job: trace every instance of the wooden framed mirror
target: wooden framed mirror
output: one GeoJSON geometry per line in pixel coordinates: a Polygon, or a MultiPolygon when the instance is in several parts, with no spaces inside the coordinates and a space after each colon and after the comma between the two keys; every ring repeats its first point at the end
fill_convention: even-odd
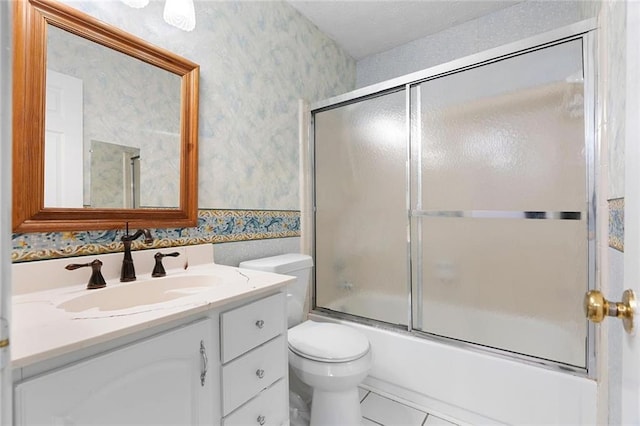
{"type": "MultiPolygon", "coordinates": [[[[199,69],[198,65],[54,0],[18,0],[14,2],[13,125],[13,232],[41,232],[122,228],[127,221],[136,227],[187,227],[197,225],[198,109],[199,69]],[[57,121],[52,114],[61,99],[77,99],[69,105],[78,105],[83,126],[79,130],[62,119],[64,129],[51,128],[57,121]],[[81,95],[73,97],[58,93],[76,93],[51,91],[60,68],[71,70],[71,80],[80,80],[81,95]],[[117,165],[107,171],[109,162],[117,165]],[[124,94],[116,93],[122,85],[124,94]],[[112,183],[109,179],[110,175],[117,176],[112,183]],[[55,65],[59,70],[47,69],[55,65]]],[[[67,112],[75,109],[63,103],[59,110],[67,112]]]]}

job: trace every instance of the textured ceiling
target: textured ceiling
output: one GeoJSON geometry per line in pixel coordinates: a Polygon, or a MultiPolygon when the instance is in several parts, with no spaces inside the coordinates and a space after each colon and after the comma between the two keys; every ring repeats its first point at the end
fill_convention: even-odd
{"type": "Polygon", "coordinates": [[[403,1],[391,0],[365,1],[326,0],[322,1],[289,0],[290,4],[317,26],[322,31],[338,43],[356,60],[373,54],[382,52],[414,40],[513,5],[524,0],[509,1],[505,0],[488,1],[482,0],[425,0],[403,1]]]}

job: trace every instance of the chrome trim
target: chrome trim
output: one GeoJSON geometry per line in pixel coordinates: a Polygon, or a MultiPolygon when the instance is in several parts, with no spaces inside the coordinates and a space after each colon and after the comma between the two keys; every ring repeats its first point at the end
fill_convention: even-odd
{"type": "Polygon", "coordinates": [[[310,200],[312,211],[312,215],[311,219],[312,225],[312,240],[311,245],[312,249],[311,253],[314,263],[311,276],[312,278],[310,293],[310,309],[315,309],[316,305],[317,283],[316,244],[317,239],[316,237],[317,233],[316,218],[317,211],[316,192],[316,174],[315,151],[316,144],[315,133],[315,115],[309,108],[309,117],[310,121],[309,128],[309,158],[310,166],[309,171],[311,174],[311,180],[310,184],[311,188],[311,195],[310,200]]]}
{"type": "Polygon", "coordinates": [[[490,354],[509,361],[517,360],[526,364],[554,371],[571,374],[578,377],[587,377],[587,373],[586,369],[541,358],[537,358],[519,353],[512,352],[472,343],[440,336],[416,330],[408,331],[403,327],[387,323],[336,311],[332,311],[328,309],[320,308],[310,312],[310,317],[316,316],[326,321],[335,322],[351,322],[381,330],[392,331],[408,337],[415,337],[436,342],[482,355],[490,354]]]}
{"type": "MultiPolygon", "coordinates": [[[[416,294],[417,304],[415,308],[415,324],[413,328],[423,329],[423,312],[424,288],[423,267],[422,263],[423,255],[423,244],[422,221],[415,221],[415,232],[416,242],[415,251],[416,258],[413,263],[415,270],[415,282],[416,294]]],[[[416,128],[415,134],[417,139],[415,146],[416,180],[415,199],[416,210],[422,210],[423,188],[422,182],[423,178],[422,173],[423,169],[422,160],[422,124],[421,85],[413,85],[412,88],[415,89],[415,114],[416,118],[414,121],[416,128]]],[[[410,210],[410,216],[413,217],[413,215],[410,210]]],[[[413,312],[413,306],[409,307],[413,312]]]]}
{"type": "Polygon", "coordinates": [[[208,371],[208,358],[206,353],[206,349],[204,345],[204,341],[202,339],[200,342],[200,347],[201,365],[201,369],[200,378],[201,386],[204,387],[205,385],[206,376],[208,371]]]}
{"type": "Polygon", "coordinates": [[[411,333],[404,324],[395,324],[379,320],[377,320],[366,317],[356,315],[321,307],[317,307],[309,312],[310,316],[315,315],[332,320],[337,320],[350,321],[355,323],[367,325],[378,329],[398,331],[402,332],[404,334],[411,334],[411,333]]]}
{"type": "Polygon", "coordinates": [[[572,39],[580,38],[583,34],[595,29],[597,25],[597,19],[591,18],[568,26],[494,48],[422,70],[368,86],[340,95],[310,104],[310,111],[321,109],[375,94],[384,91],[434,77],[440,75],[470,67],[474,67],[487,62],[492,62],[506,57],[520,54],[524,51],[550,44],[555,44],[572,39]]]}
{"type": "MultiPolygon", "coordinates": [[[[406,144],[405,187],[406,202],[405,207],[407,212],[411,211],[411,150],[412,146],[411,139],[412,135],[411,104],[411,85],[405,85],[405,110],[406,128],[406,144]]],[[[407,330],[413,329],[413,319],[412,309],[414,298],[412,286],[412,246],[411,242],[412,238],[411,233],[412,228],[411,223],[411,216],[407,213],[406,224],[406,236],[407,242],[406,253],[407,257],[406,262],[406,266],[408,309],[406,320],[407,330]]]]}
{"type": "Polygon", "coordinates": [[[452,218],[498,219],[523,219],[546,220],[582,220],[582,212],[564,211],[525,211],[491,210],[470,210],[466,211],[460,210],[449,211],[439,210],[411,210],[411,217],[429,217],[452,218]]]}

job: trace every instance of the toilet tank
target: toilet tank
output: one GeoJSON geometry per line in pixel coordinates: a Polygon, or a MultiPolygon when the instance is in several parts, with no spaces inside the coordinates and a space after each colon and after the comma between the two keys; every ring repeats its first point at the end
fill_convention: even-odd
{"type": "Polygon", "coordinates": [[[295,281],[287,286],[287,304],[288,326],[289,328],[299,323],[303,320],[305,303],[309,286],[311,269],[313,266],[313,261],[310,256],[302,254],[285,254],[281,255],[251,260],[240,262],[239,267],[249,269],[288,275],[296,277],[295,281]]]}

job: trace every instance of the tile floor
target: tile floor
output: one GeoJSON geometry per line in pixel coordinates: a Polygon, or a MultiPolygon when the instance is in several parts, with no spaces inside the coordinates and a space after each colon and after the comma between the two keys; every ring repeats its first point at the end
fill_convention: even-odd
{"type": "Polygon", "coordinates": [[[362,426],[457,426],[456,424],[393,400],[370,391],[360,388],[360,395],[361,407],[363,418],[362,426]]]}

